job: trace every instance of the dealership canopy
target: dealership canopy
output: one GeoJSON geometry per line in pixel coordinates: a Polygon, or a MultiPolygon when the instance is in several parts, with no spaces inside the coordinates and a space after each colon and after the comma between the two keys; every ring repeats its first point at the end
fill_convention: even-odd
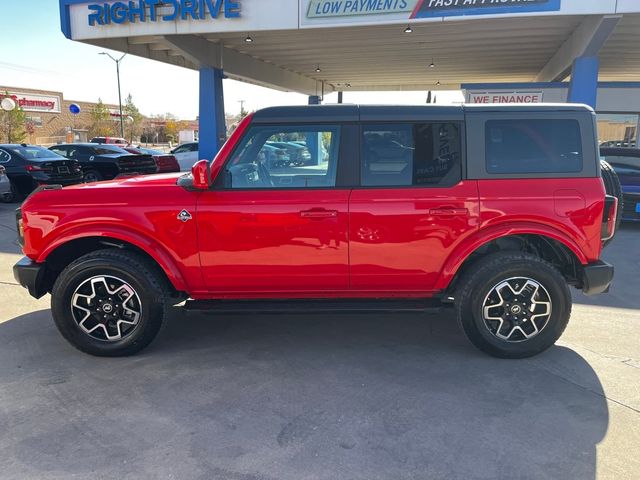
{"type": "Polygon", "coordinates": [[[282,90],[295,91],[315,97],[332,91],[353,90],[422,90],[457,89],[466,83],[557,82],[572,77],[571,99],[595,104],[597,81],[630,81],[640,79],[640,0],[158,0],[106,1],[60,0],[62,31],[68,38],[200,71],[201,149],[210,154],[220,141],[209,149],[202,133],[221,137],[221,80],[223,76],[282,90]]]}

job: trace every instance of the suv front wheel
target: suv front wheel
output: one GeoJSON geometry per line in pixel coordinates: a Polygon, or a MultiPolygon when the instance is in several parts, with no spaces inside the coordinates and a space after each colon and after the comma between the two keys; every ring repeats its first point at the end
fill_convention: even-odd
{"type": "Polygon", "coordinates": [[[168,295],[162,276],[156,267],[148,260],[133,252],[111,249],[106,249],[87,254],[74,261],[59,274],[52,291],[51,308],[54,320],[61,334],[77,349],[96,356],[124,356],[136,353],[146,347],[158,334],[167,311],[165,299],[168,295]]]}
{"type": "Polygon", "coordinates": [[[471,266],[461,279],[455,295],[456,313],[461,326],[471,343],[484,352],[499,358],[526,358],[537,354],[549,348],[559,339],[566,327],[571,313],[571,297],[566,281],[557,269],[539,257],[521,252],[503,252],[487,256],[471,266]]]}

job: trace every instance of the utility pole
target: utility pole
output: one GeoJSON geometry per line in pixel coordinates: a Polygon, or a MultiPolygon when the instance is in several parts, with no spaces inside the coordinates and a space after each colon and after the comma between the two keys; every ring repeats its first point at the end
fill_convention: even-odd
{"type": "Polygon", "coordinates": [[[244,106],[246,102],[245,100],[239,100],[238,103],[240,103],[240,116],[242,117],[246,116],[246,112],[244,108],[244,106]]]}
{"type": "Polygon", "coordinates": [[[120,126],[121,138],[125,138],[124,129],[124,123],[122,107],[121,92],[120,75],[120,71],[119,67],[121,62],[127,54],[123,54],[118,60],[106,52],[100,52],[99,55],[106,55],[113,60],[116,64],[117,76],[118,92],[119,108],[120,126]]]}

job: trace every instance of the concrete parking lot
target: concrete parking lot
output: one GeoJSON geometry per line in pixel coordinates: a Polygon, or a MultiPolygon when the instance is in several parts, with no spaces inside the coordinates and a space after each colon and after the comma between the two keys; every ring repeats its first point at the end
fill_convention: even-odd
{"type": "Polygon", "coordinates": [[[12,278],[11,265],[22,256],[15,240],[14,205],[0,205],[0,479],[151,478],[250,480],[299,479],[640,479],[640,293],[640,227],[624,227],[604,256],[617,266],[617,277],[611,294],[588,299],[577,293],[572,321],[558,345],[535,359],[502,362],[479,353],[467,343],[450,314],[430,317],[416,314],[278,315],[188,316],[176,310],[159,340],[136,358],[97,359],[78,352],[61,338],[52,322],[47,298],[35,301],[12,278]]]}

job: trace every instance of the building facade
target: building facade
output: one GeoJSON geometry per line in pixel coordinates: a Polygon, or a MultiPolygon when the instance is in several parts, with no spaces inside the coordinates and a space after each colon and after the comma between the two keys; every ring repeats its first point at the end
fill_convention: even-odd
{"type": "MultiPolygon", "coordinates": [[[[27,123],[33,125],[33,134],[28,134],[27,143],[46,145],[61,142],[80,142],[87,141],[90,128],[92,124],[92,113],[97,103],[69,100],[65,99],[62,92],[24,88],[11,86],[0,86],[0,97],[9,96],[15,101],[17,106],[24,111],[27,123]],[[73,103],[80,107],[80,113],[76,114],[71,113],[70,107],[73,103]]],[[[118,105],[105,104],[115,122],[119,120],[118,105]]]]}

